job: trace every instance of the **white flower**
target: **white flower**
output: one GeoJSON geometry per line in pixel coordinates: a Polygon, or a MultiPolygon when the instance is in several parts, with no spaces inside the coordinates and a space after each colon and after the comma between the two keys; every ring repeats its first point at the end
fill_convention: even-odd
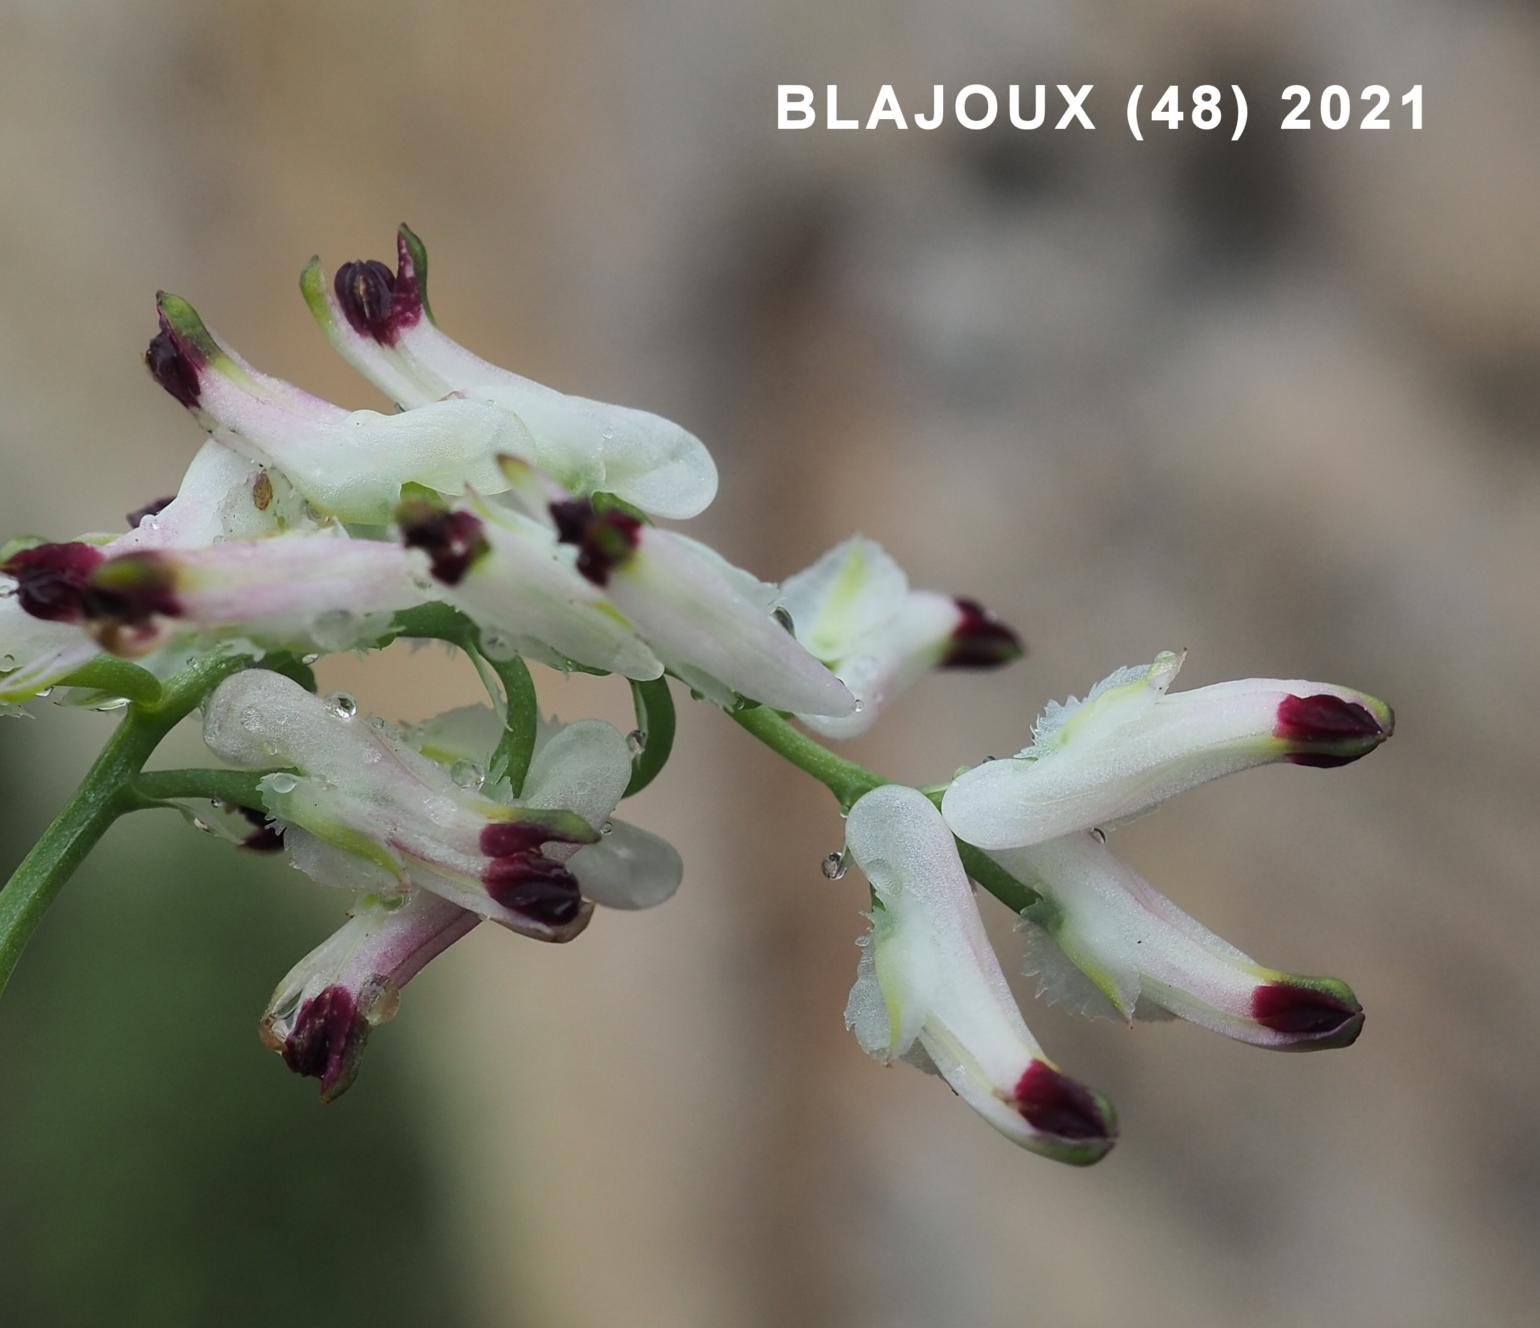
{"type": "Polygon", "coordinates": [[[189,303],[163,292],[158,301],[161,328],[145,355],[151,374],[218,440],[251,460],[280,470],[318,512],[367,526],[385,524],[407,483],[458,496],[467,484],[489,494],[508,487],[496,460],[500,453],[515,449],[522,433],[515,419],[483,402],[454,398],[423,403],[420,408],[389,416],[366,410],[350,412],[260,372],[219,343],[189,303]]]}
{"type": "Polygon", "coordinates": [[[774,614],[781,601],[777,589],[726,561],[710,547],[677,533],[650,526],[618,508],[599,509],[582,499],[553,505],[559,539],[578,548],[576,569],[601,589],[635,627],[665,666],[693,689],[726,708],[739,696],[781,710],[840,717],[854,713],[855,700],[839,679],[805,649],[774,614]]]}
{"type": "Polygon", "coordinates": [[[1264,967],[1193,920],[1121,862],[1095,834],[1079,833],[1030,847],[995,851],[989,856],[1042,897],[1024,912],[1022,926],[1031,943],[1028,971],[1037,973],[1043,995],[1078,1006],[1085,1013],[1137,1018],[1180,1017],[1252,1045],[1287,1050],[1313,1050],[1351,1045],[1363,1026],[1363,1011],[1351,989],[1337,979],[1300,976],[1264,967]]]}
{"type": "Polygon", "coordinates": [[[1393,732],[1393,714],[1382,701],[1352,689],[1301,680],[1247,679],[1170,695],[1166,691],[1181,665],[1181,657],[1165,652],[1149,666],[1119,670],[1094,688],[1084,701],[1052,704],[1034,727],[1034,743],[1017,757],[987,762],[957,777],[945,796],[941,809],[955,835],[986,850],[1024,846],[1127,820],[1196,785],[1254,766],[1279,761],[1316,766],[1342,766],[1372,751],[1393,732]]]}
{"type": "Polygon", "coordinates": [[[986,668],[1008,663],[1022,654],[1019,637],[975,602],[935,592],[912,590],[902,569],[875,541],[854,535],[784,582],[781,592],[798,640],[844,682],[857,701],[857,712],[842,718],[799,715],[811,729],[834,738],[851,738],[867,731],[885,706],[932,668],[986,668]]]}
{"type": "Polygon", "coordinates": [[[85,576],[81,594],[82,624],[104,648],[118,655],[143,655],[177,636],[194,634],[243,639],[258,648],[337,651],[369,642],[387,631],[393,614],[429,598],[424,556],[389,543],[350,539],[338,528],[214,544],[203,548],[147,550],[104,558],[85,576]]]}
{"type": "Polygon", "coordinates": [[[72,542],[19,549],[0,569],[12,592],[0,604],[0,702],[21,701],[52,685],[96,656],[101,647],[79,628],[84,616],[82,599],[85,580],[104,559],[137,551],[193,547],[262,536],[283,528],[302,529],[312,525],[303,514],[303,505],[281,475],[276,477],[211,438],[195,455],[174,498],[151,514],[136,513],[131,529],[117,536],[85,535],[72,542]]]}
{"type": "Polygon", "coordinates": [[[847,824],[848,849],[871,883],[876,904],[845,1018],[866,1051],[884,1060],[907,1059],[937,1073],[991,1125],[1021,1146],[1057,1159],[1081,1165],[1097,1161],[1113,1144],[1117,1127],[1110,1107],[1100,1096],[1059,1072],[1045,1057],[1023,1021],[983,929],[970,886],[949,831],[927,798],[915,790],[890,784],[862,796],[851,809],[847,824]]]}
{"type": "Polygon", "coordinates": [[[715,497],[718,473],[708,451],[695,435],[653,413],[566,394],[479,359],[439,330],[427,299],[427,254],[419,239],[405,225],[399,230],[397,271],[376,260],[344,263],[332,286],[314,259],[300,279],[307,303],[334,347],[364,376],[404,407],[416,407],[453,392],[494,405],[519,421],[521,442],[507,448],[579,495],[608,491],[654,516],[680,520],[700,513],[715,497]]]}
{"type": "Polygon", "coordinates": [[[479,625],[483,649],[513,652],[561,669],[571,662],[641,680],[660,677],[664,667],[635,630],[594,584],[577,572],[575,550],[558,542],[553,529],[524,515],[474,497],[450,509],[422,499],[407,499],[397,510],[397,521],[407,546],[426,550],[443,596],[479,625]]]}

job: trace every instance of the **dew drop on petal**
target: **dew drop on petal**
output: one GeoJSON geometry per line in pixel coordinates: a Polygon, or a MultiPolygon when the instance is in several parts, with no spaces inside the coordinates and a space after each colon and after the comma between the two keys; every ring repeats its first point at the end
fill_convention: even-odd
{"type": "Polygon", "coordinates": [[[1107,838],[1106,833],[1101,827],[1092,827],[1090,833],[1097,842],[1105,844],[1107,838]]]}
{"type": "Polygon", "coordinates": [[[614,829],[614,824],[612,820],[607,819],[600,825],[600,835],[608,835],[612,833],[614,829]]]}
{"type": "Polygon", "coordinates": [[[864,701],[858,698],[854,701],[854,705],[853,709],[854,713],[859,714],[863,712],[865,708],[864,701]]]}
{"type": "Polygon", "coordinates": [[[454,762],[450,769],[450,776],[453,783],[460,788],[470,790],[480,790],[484,780],[484,774],[480,766],[466,758],[454,762]]]}
{"type": "Polygon", "coordinates": [[[838,880],[844,877],[849,868],[842,850],[829,853],[821,862],[820,868],[822,874],[826,879],[838,880]]]}
{"type": "Polygon", "coordinates": [[[105,713],[112,712],[125,708],[129,703],[128,698],[123,697],[109,698],[93,708],[97,711],[105,713]]]}
{"type": "Polygon", "coordinates": [[[299,779],[293,775],[285,772],[280,772],[269,776],[266,782],[268,786],[272,791],[281,795],[293,792],[299,785],[299,779]]]}
{"type": "Polygon", "coordinates": [[[246,706],[241,712],[240,719],[241,727],[248,732],[255,732],[261,727],[262,715],[261,710],[255,706],[246,706]]]}
{"type": "Polygon", "coordinates": [[[350,720],[357,714],[357,702],[351,694],[339,691],[330,695],[326,699],[325,704],[329,712],[335,717],[342,720],[350,720]]]}
{"type": "Polygon", "coordinates": [[[387,1022],[395,1016],[400,1007],[401,995],[397,983],[388,976],[374,975],[362,987],[357,1010],[372,1028],[387,1022]]]}
{"type": "Polygon", "coordinates": [[[14,655],[10,653],[0,654],[0,672],[13,670],[16,666],[16,659],[14,655]]]}
{"type": "Polygon", "coordinates": [[[646,747],[646,735],[639,729],[634,729],[627,735],[626,742],[628,750],[633,757],[640,755],[646,747]]]}
{"type": "Polygon", "coordinates": [[[50,685],[39,690],[35,694],[38,699],[46,699],[53,693],[54,687],[50,685]]]}
{"type": "Polygon", "coordinates": [[[301,662],[307,666],[313,665],[319,660],[320,655],[314,652],[305,654],[301,658],[301,662]]]}
{"type": "Polygon", "coordinates": [[[204,833],[213,833],[213,827],[201,818],[194,817],[191,822],[192,826],[197,830],[204,833]]]}

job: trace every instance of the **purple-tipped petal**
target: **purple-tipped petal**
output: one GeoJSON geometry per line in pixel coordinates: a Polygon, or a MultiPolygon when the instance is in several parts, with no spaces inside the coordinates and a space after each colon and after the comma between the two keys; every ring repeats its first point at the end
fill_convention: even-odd
{"type": "Polygon", "coordinates": [[[183,349],[162,316],[161,330],[151,339],[145,354],[145,363],[153,379],[185,408],[196,409],[200,399],[200,360],[183,349]]]}
{"type": "Polygon", "coordinates": [[[1342,766],[1357,760],[1374,750],[1390,736],[1394,726],[1393,717],[1387,706],[1384,724],[1363,704],[1338,696],[1326,693],[1307,696],[1286,696],[1279,705],[1274,735],[1291,745],[1287,759],[1297,764],[1325,768],[1342,766]]]}
{"type": "Polygon", "coordinates": [[[1288,982],[1275,982],[1259,985],[1252,994],[1252,1015],[1259,1024],[1289,1037],[1282,1049],[1320,1049],[1345,1047],[1355,1042],[1362,1029],[1365,1017],[1362,1007],[1346,984],[1324,978],[1311,985],[1288,982]]]}
{"type": "Polygon", "coordinates": [[[31,616],[48,621],[78,624],[85,616],[89,576],[104,559],[100,550],[84,542],[42,544],[19,550],[0,565],[0,572],[17,580],[17,602],[31,616]]]}
{"type": "Polygon", "coordinates": [[[429,556],[432,576],[445,585],[458,585],[475,562],[487,553],[489,547],[480,519],[468,511],[448,508],[426,499],[411,499],[400,504],[395,513],[405,547],[423,549],[429,556]]]}
{"type": "Polygon", "coordinates": [[[957,598],[955,602],[961,617],[947,644],[939,667],[977,670],[999,667],[1023,656],[1025,649],[1018,634],[973,599],[957,598]]]}
{"type": "Polygon", "coordinates": [[[628,560],[640,542],[642,522],[630,514],[613,508],[598,512],[586,498],[551,503],[550,510],[560,541],[578,546],[577,570],[592,583],[601,587],[607,585],[612,572],[628,560]]]}
{"type": "Polygon", "coordinates": [[[584,906],[577,880],[564,866],[538,853],[522,853],[492,860],[482,875],[488,893],[498,904],[533,920],[557,928],[565,927],[576,919],[584,906]]]}
{"type": "Polygon", "coordinates": [[[303,1004],[281,1051],[286,1065],[295,1073],[320,1080],[322,1102],[333,1101],[350,1087],[358,1073],[360,1057],[371,1030],[369,1022],[360,1012],[352,994],[343,986],[333,984],[303,1004]]]}
{"type": "Polygon", "coordinates": [[[1109,1148],[1117,1135],[1115,1117],[1109,1104],[1092,1090],[1043,1061],[1034,1059],[1015,1087],[1012,1104],[1032,1128],[1042,1133],[1078,1143],[1103,1140],[1109,1148]]]}

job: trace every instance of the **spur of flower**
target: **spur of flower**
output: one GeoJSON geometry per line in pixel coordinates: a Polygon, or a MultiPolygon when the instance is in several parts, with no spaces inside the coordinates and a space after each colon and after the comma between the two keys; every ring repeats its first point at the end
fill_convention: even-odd
{"type": "Polygon", "coordinates": [[[1111,1103],[1051,1059],[1030,1032],[987,935],[979,902],[987,894],[1009,907],[1042,995],[1124,1021],[1177,1017],[1256,1046],[1294,1051],[1347,1047],[1363,1030],[1363,1009],[1345,982],[1267,967],[1206,929],[1112,854],[1107,832],[1195,785],[1262,764],[1341,767],[1375,750],[1394,729],[1388,706],[1349,687],[1257,678],[1171,693],[1178,655],[1113,674],[1081,700],[1047,706],[1018,755],[984,760],[943,783],[897,782],[822,745],[890,722],[925,676],[995,669],[1024,655],[1019,634],[970,595],[917,587],[876,539],[855,534],[782,582],[763,579],[671,523],[697,516],[715,497],[718,470],[698,436],[658,414],[549,387],[482,359],[441,332],[428,299],[426,246],[403,225],[394,262],[346,261],[329,280],[317,259],[303,269],[300,292],[328,342],[397,406],[389,413],[332,403],[249,365],[185,299],[161,292],[145,360],[150,376],[205,434],[172,496],[126,495],[127,529],[61,538],[23,536],[0,547],[0,712],[32,714],[43,697],[115,712],[118,724],[79,789],[0,893],[0,988],[71,870],[119,815],[167,807],[243,849],[278,855],[345,901],[346,918],[283,976],[258,1020],[262,1041],[333,1102],[355,1082],[373,1031],[397,1014],[405,987],[425,965],[484,922],[522,940],[565,943],[672,899],[685,873],[678,852],[616,811],[663,773],[675,742],[675,685],[829,788],[845,815],[846,846],[823,863],[834,879],[853,863],[870,886],[870,909],[845,1018],[865,1051],[933,1073],[999,1133],[1028,1151],[1080,1166],[1106,1156],[1119,1132],[1111,1103]],[[326,655],[440,640],[467,655],[487,689],[487,703],[400,723],[318,686],[312,666],[326,655]],[[533,666],[610,676],[630,693],[636,727],[542,715],[533,666]],[[148,769],[160,741],[195,713],[216,766],[148,769]]]}

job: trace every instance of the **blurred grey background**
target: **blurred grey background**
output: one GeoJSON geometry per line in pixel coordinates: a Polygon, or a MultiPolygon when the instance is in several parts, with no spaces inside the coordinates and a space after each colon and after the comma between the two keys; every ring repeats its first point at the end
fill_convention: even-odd
{"type": "MultiPolygon", "coordinates": [[[[0,1007],[0,1271],[7,1323],[884,1325],[1533,1322],[1540,1209],[1536,712],[1540,166],[1534,144],[1540,18],[1518,3],[1061,4],[469,4],[0,0],[0,532],[100,530],[175,484],[198,434],[140,367],[157,286],[188,296],[249,360],[349,405],[382,404],[327,353],[294,288],[304,259],[385,256],[403,218],[431,245],[435,308],[447,330],[487,356],[555,385],[671,414],[712,444],[724,485],[698,532],[766,577],[789,574],[854,527],[882,540],[921,584],[975,594],[1021,628],[1033,654],[1006,674],[929,680],[855,754],[917,783],[1022,741],[1039,706],[1166,647],[1191,649],[1184,685],[1264,673],[1361,685],[1396,704],[1400,733],[1375,759],[1338,772],[1272,768],[1200,790],[1118,835],[1122,853],[1183,906],[1266,963],[1349,978],[1370,1014],[1350,1052],[1276,1057],[1181,1026],[1118,1028],[1026,1005],[1052,1055],[1119,1102],[1125,1137],[1106,1164],[1080,1173],[1016,1152],[929,1079],[867,1060],[840,1024],[865,892],[817,871],[842,834],[830,800],[710,712],[688,709],[675,763],[633,811],[685,852],[686,886],[664,910],[603,918],[575,946],[547,949],[483,928],[418,979],[348,1097],[326,1110],[256,1042],[255,1019],[274,981],[340,917],[341,900],[162,819],[121,825],[68,890],[0,1007]],[[931,83],[1096,82],[1097,132],[777,133],[773,90],[779,81],[924,93],[931,83]],[[1426,85],[1423,131],[1277,133],[1278,93],[1288,83],[1426,85]],[[1253,126],[1239,145],[1186,129],[1133,144],[1120,123],[1128,85],[1245,83],[1253,126]]],[[[77,778],[110,719],[42,708],[39,719],[0,723],[0,866],[15,862],[77,778]]],[[[322,681],[407,720],[476,696],[470,670],[434,651],[328,664],[322,681]]],[[[625,714],[622,688],[538,678],[561,714],[625,714]]],[[[1008,967],[1019,953],[1001,909],[988,910],[1008,967]]]]}

